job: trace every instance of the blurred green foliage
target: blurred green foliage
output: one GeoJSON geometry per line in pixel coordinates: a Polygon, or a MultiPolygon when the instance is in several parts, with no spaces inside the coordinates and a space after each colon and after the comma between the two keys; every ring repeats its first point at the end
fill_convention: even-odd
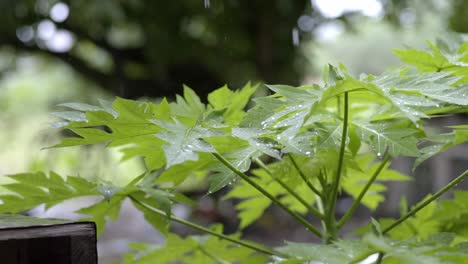
{"type": "MultiPolygon", "coordinates": [[[[305,71],[304,66],[305,60],[293,39],[303,42],[320,38],[317,32],[321,27],[337,22],[345,28],[362,32],[368,30],[361,24],[359,12],[349,10],[336,17],[329,17],[320,10],[316,1],[299,0],[295,1],[277,0],[241,1],[237,0],[219,1],[186,0],[177,2],[144,0],[116,1],[109,0],[91,1],[24,0],[18,1],[6,0],[0,2],[0,10],[7,10],[0,19],[0,45],[10,47],[14,52],[25,51],[46,55],[66,63],[88,80],[113,93],[125,98],[173,96],[180,91],[183,83],[192,87],[200,94],[204,95],[226,83],[238,88],[249,80],[257,80],[273,83],[299,84],[305,71]],[[65,38],[69,47],[59,49],[51,43],[58,34],[65,38]],[[62,8],[62,18],[58,19],[52,14],[59,4],[62,8]]],[[[465,6],[464,1],[381,0],[382,14],[377,18],[389,22],[393,27],[404,28],[419,25],[425,26],[430,21],[424,18],[430,13],[434,20],[450,20],[453,28],[462,31],[465,6]]],[[[319,55],[308,53],[307,57],[314,61],[319,55]]]]}

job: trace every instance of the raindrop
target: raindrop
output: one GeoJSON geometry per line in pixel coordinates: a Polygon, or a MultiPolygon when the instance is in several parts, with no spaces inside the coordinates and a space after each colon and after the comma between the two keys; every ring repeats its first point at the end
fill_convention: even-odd
{"type": "Polygon", "coordinates": [[[105,200],[108,201],[110,201],[113,196],[115,195],[118,190],[119,189],[113,186],[99,186],[98,189],[99,192],[103,195],[105,200]]]}
{"type": "Polygon", "coordinates": [[[310,151],[306,151],[305,153],[306,155],[310,155],[312,153],[310,151]]]}
{"type": "Polygon", "coordinates": [[[379,151],[377,154],[378,157],[381,157],[382,155],[379,151]]]}
{"type": "Polygon", "coordinates": [[[204,7],[206,8],[210,8],[210,0],[204,0],[204,7]]]}
{"type": "Polygon", "coordinates": [[[299,36],[299,32],[297,28],[293,28],[292,31],[292,38],[293,44],[294,46],[298,46],[300,41],[299,36]]]}

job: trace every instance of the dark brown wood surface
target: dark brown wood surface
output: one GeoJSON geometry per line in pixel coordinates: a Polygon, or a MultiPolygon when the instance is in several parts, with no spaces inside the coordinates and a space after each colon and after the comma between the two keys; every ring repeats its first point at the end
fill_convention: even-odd
{"type": "Polygon", "coordinates": [[[51,264],[97,264],[96,235],[95,223],[91,222],[74,222],[55,219],[47,219],[30,217],[18,215],[0,215],[0,263],[5,264],[40,264],[44,263],[51,264]]]}

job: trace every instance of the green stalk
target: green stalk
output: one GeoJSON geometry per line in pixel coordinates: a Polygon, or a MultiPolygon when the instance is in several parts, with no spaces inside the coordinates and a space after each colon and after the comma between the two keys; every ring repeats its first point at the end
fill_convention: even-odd
{"type": "Polygon", "coordinates": [[[337,225],[338,227],[339,228],[343,226],[349,219],[352,216],[359,205],[362,199],[365,195],[380,173],[384,168],[388,161],[389,161],[390,157],[389,153],[387,152],[384,157],[383,161],[377,169],[373,174],[369,180],[351,206],[345,214],[339,221],[337,225]]]}
{"type": "Polygon", "coordinates": [[[294,158],[290,155],[288,155],[288,157],[295,168],[299,174],[300,176],[307,185],[312,192],[313,192],[320,197],[322,197],[322,193],[316,188],[312,185],[312,184],[307,178],[300,168],[299,167],[294,158]]]}
{"type": "Polygon", "coordinates": [[[468,170],[457,177],[456,177],[456,178],[435,194],[420,204],[415,207],[403,216],[401,217],[389,226],[382,230],[382,234],[384,234],[390,231],[394,228],[402,223],[408,218],[414,215],[419,211],[448,191],[462,181],[467,175],[468,177],[468,170]]]}
{"type": "Polygon", "coordinates": [[[264,188],[259,185],[248,176],[240,171],[236,168],[228,161],[218,153],[213,153],[214,156],[233,172],[236,174],[265,196],[273,202],[284,210],[305,227],[314,234],[320,238],[322,237],[322,235],[319,230],[318,230],[312,225],[299,215],[293,211],[287,206],[282,203],[271,194],[267,192],[264,188]]]}
{"type": "Polygon", "coordinates": [[[340,185],[341,174],[344,161],[344,157],[346,145],[346,141],[348,126],[348,92],[344,92],[344,109],[343,126],[339,157],[338,165],[335,179],[332,186],[331,191],[329,198],[331,198],[327,202],[327,210],[326,215],[325,222],[327,226],[327,237],[325,241],[327,243],[331,242],[337,238],[337,229],[335,216],[334,216],[339,187],[340,185]]]}
{"type": "Polygon", "coordinates": [[[257,164],[269,174],[269,176],[285,189],[285,190],[297,200],[312,213],[321,219],[325,218],[324,217],[322,213],[321,213],[307,202],[300,196],[296,193],[283,181],[277,177],[275,177],[269,169],[261,160],[257,158],[257,159],[254,160],[256,164],[257,164]]]}
{"type": "MultiPolygon", "coordinates": [[[[317,206],[317,207],[320,213],[324,215],[325,214],[324,209],[322,197],[321,197],[317,195],[316,194],[317,206]]],[[[325,233],[326,233],[327,227],[323,218],[321,221],[322,228],[324,232],[325,233]]]]}
{"type": "Polygon", "coordinates": [[[203,232],[234,243],[267,255],[274,256],[285,256],[281,253],[272,251],[244,241],[216,232],[212,230],[183,219],[177,217],[173,215],[168,216],[164,211],[160,210],[142,202],[135,198],[131,196],[129,196],[132,201],[149,210],[164,217],[168,218],[173,221],[187,226],[199,231],[203,232]]]}

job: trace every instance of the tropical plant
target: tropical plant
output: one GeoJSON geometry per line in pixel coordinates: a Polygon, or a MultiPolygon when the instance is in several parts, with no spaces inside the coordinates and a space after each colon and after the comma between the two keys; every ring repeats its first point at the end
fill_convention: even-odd
{"type": "Polygon", "coordinates": [[[372,256],[375,263],[464,263],[468,261],[467,191],[457,190],[453,199],[435,201],[468,175],[467,170],[436,193],[427,197],[410,209],[403,205],[399,219],[371,219],[368,229],[356,240],[344,239],[342,230],[361,204],[373,210],[384,200],[385,181],[405,181],[411,178],[389,168],[392,157],[408,156],[416,158],[415,166],[440,152],[468,140],[468,125],[451,126],[452,132],[438,135],[427,134],[425,119],[466,112],[468,104],[468,43],[458,37],[430,44],[430,50],[422,51],[411,49],[394,51],[408,66],[389,70],[378,76],[362,74],[358,77],[350,76],[343,65],[336,67],[329,65],[324,70],[323,83],[296,87],[281,85],[267,85],[273,94],[253,99],[254,106],[245,111],[257,87],[249,84],[236,91],[223,87],[209,94],[206,104],[188,87],[184,87],[184,93],[171,103],[164,99],[158,103],[136,101],[117,98],[111,103],[103,101],[97,106],[79,103],[68,103],[60,105],[72,110],[55,113],[61,120],[58,125],[76,134],[51,147],[67,147],[106,143],[108,147],[118,147],[123,154],[123,160],[143,156],[147,171],[124,186],[89,181],[77,176],[62,177],[54,173],[27,173],[8,176],[11,182],[2,186],[12,192],[1,196],[0,213],[18,213],[42,204],[49,207],[68,199],[81,196],[100,195],[104,198],[95,204],[78,211],[90,216],[101,233],[107,221],[117,218],[122,202],[128,198],[153,226],[167,237],[165,245],[132,244],[133,252],[124,256],[124,263],[307,263],[314,260],[323,263],[357,263],[372,256]],[[204,226],[173,216],[171,206],[178,203],[195,204],[180,192],[180,186],[186,179],[197,176],[209,182],[208,195],[224,188],[228,190],[223,198],[241,200],[236,206],[240,223],[237,234],[224,234],[222,225],[204,226]],[[323,243],[305,243],[289,242],[275,249],[243,239],[241,231],[253,223],[273,204],[282,209],[323,243]],[[206,234],[182,237],[168,231],[171,221],[187,226],[206,234]],[[337,200],[342,192],[352,196],[355,200],[342,217],[336,214],[337,200]]]}

